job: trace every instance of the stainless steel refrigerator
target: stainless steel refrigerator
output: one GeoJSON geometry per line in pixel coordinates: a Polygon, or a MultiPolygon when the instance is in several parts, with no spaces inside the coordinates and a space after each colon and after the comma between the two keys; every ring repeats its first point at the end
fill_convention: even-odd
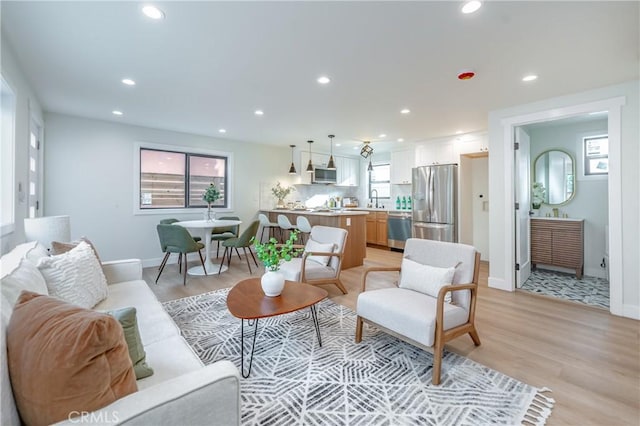
{"type": "Polygon", "coordinates": [[[457,219],[457,199],[458,165],[437,165],[412,168],[412,237],[418,238],[452,242],[458,242],[457,219]]]}

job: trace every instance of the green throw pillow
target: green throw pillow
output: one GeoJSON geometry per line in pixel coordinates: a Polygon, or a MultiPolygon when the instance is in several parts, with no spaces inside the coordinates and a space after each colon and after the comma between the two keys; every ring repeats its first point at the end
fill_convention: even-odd
{"type": "Polygon", "coordinates": [[[152,375],[154,370],[146,364],[146,354],[143,347],[137,323],[136,310],[133,306],[110,311],[106,311],[106,313],[116,318],[120,323],[123,328],[126,342],[128,347],[128,351],[134,368],[136,379],[141,379],[152,375]]]}

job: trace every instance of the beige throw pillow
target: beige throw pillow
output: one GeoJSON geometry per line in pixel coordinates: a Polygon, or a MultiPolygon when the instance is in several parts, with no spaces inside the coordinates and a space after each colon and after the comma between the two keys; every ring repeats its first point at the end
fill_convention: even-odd
{"type": "MultiPolygon", "coordinates": [[[[455,267],[445,268],[436,267],[428,265],[424,265],[404,257],[401,266],[401,274],[399,286],[401,288],[409,289],[423,293],[437,298],[439,292],[442,287],[451,284],[455,273],[455,267]]],[[[445,302],[451,302],[451,291],[445,295],[445,302]]]]}
{"type": "MultiPolygon", "coordinates": [[[[316,252],[329,253],[333,252],[334,246],[336,246],[332,243],[321,243],[311,239],[309,239],[305,246],[305,252],[316,252]]],[[[326,267],[331,259],[331,256],[319,256],[311,255],[307,257],[307,260],[313,261],[322,265],[326,267]]]]}
{"type": "Polygon", "coordinates": [[[81,242],[67,253],[39,260],[38,268],[44,277],[50,295],[85,308],[91,308],[108,296],[108,285],[100,264],[95,255],[90,245],[85,242],[81,242]]]}

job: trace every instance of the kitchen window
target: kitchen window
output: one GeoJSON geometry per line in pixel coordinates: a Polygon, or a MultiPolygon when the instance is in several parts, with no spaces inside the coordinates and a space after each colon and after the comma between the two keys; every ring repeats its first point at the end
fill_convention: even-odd
{"type": "Polygon", "coordinates": [[[584,175],[587,176],[608,175],[608,169],[609,165],[608,152],[609,143],[608,139],[608,135],[600,135],[598,136],[589,136],[583,138],[583,157],[584,175]]]}
{"type": "Polygon", "coordinates": [[[380,199],[390,199],[391,186],[390,181],[390,164],[386,163],[384,164],[379,164],[373,165],[373,170],[369,174],[369,189],[368,193],[370,197],[373,189],[377,190],[379,200],[380,199]]]}
{"type": "Polygon", "coordinates": [[[138,211],[158,211],[167,212],[168,210],[198,208],[206,207],[206,203],[202,198],[204,191],[213,182],[220,192],[220,198],[211,206],[220,209],[227,209],[231,207],[230,198],[229,182],[231,157],[231,153],[201,152],[187,152],[169,147],[158,148],[152,147],[138,146],[139,184],[137,192],[139,197],[137,203],[138,211]]]}

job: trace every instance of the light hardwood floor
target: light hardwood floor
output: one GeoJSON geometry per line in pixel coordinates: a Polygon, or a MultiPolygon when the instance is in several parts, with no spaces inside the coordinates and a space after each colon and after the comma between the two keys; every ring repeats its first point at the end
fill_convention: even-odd
{"type": "MultiPolygon", "coordinates": [[[[640,425],[640,322],[614,316],[603,310],[523,292],[508,293],[487,287],[488,264],[482,262],[480,274],[480,286],[476,322],[482,345],[476,348],[468,336],[460,337],[447,345],[447,349],[534,386],[551,388],[556,404],[548,425],[640,425]]],[[[161,301],[176,299],[231,286],[249,275],[245,261],[234,255],[230,270],[218,276],[187,278],[187,285],[183,286],[175,264],[167,266],[158,284],[154,284],[158,268],[145,268],[143,277],[161,301]]],[[[331,299],[353,309],[359,292],[362,266],[342,271],[341,279],[350,293],[344,295],[334,286],[325,286],[331,299]]],[[[399,265],[401,253],[368,248],[365,266],[382,265],[399,265]]],[[[384,286],[382,278],[394,277],[394,273],[377,273],[370,276],[368,287],[384,286]]],[[[259,276],[263,272],[254,270],[253,276],[259,276]]]]}

